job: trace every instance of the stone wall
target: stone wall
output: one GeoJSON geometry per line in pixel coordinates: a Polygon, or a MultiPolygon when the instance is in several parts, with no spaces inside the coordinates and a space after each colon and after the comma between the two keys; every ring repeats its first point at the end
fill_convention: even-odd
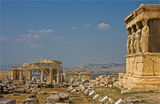
{"type": "Polygon", "coordinates": [[[160,65],[160,53],[146,53],[142,55],[138,54],[140,55],[131,55],[126,57],[126,68],[127,72],[126,70],[127,73],[125,73],[129,75],[142,76],[159,76],[160,74],[160,69],[159,71],[160,65]]]}
{"type": "Polygon", "coordinates": [[[3,80],[4,81],[11,78],[11,71],[6,70],[8,71],[4,70],[6,71],[3,70],[0,70],[0,80],[3,80]]]}
{"type": "Polygon", "coordinates": [[[66,82],[70,82],[72,80],[80,80],[78,79],[85,80],[91,80],[92,78],[92,74],[89,72],[85,70],[76,70],[72,71],[67,71],[65,72],[66,82]]]}
{"type": "Polygon", "coordinates": [[[149,28],[150,30],[149,45],[149,52],[155,52],[153,53],[160,52],[160,19],[152,19],[148,21],[149,28]]]}

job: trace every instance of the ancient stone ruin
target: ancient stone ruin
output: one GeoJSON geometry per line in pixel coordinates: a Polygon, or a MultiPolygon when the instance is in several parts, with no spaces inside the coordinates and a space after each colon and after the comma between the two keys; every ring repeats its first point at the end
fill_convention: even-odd
{"type": "Polygon", "coordinates": [[[15,81],[21,82],[24,81],[24,75],[23,77],[24,71],[27,72],[27,76],[28,82],[31,82],[32,78],[32,72],[40,72],[41,74],[40,80],[43,84],[45,75],[47,78],[47,83],[51,83],[50,84],[54,81],[53,80],[58,83],[61,82],[62,82],[63,78],[63,72],[61,68],[61,66],[62,62],[57,60],[49,60],[41,59],[40,62],[26,63],[23,64],[23,66],[12,66],[11,69],[11,79],[15,81]]]}
{"type": "Polygon", "coordinates": [[[40,62],[25,63],[21,66],[12,66],[11,71],[7,71],[5,75],[3,71],[0,75],[4,75],[5,77],[0,77],[1,78],[8,79],[7,81],[0,79],[0,104],[18,104],[17,99],[25,95],[27,95],[26,99],[22,100],[20,104],[139,104],[145,104],[144,101],[150,97],[146,98],[146,95],[140,98],[140,93],[138,93],[138,96],[128,94],[129,96],[125,97],[121,94],[136,92],[145,92],[154,91],[155,96],[151,100],[159,99],[159,94],[156,94],[160,89],[160,5],[140,5],[140,7],[134,11],[124,20],[126,24],[126,28],[128,33],[127,45],[126,66],[126,73],[119,73],[119,75],[107,75],[109,76],[102,75],[98,77],[94,80],[92,80],[92,75],[90,71],[79,69],[71,70],[63,72],[62,66],[62,62],[57,60],[53,60],[41,59],[40,62]],[[12,96],[8,99],[1,99],[2,95],[9,95],[12,96]],[[33,76],[33,72],[39,72],[37,79],[33,76]],[[115,89],[114,86],[118,87],[117,92],[113,93],[115,89]],[[119,94],[118,99],[113,98],[119,94]],[[44,102],[41,98],[45,97],[44,102]],[[107,90],[111,91],[108,94],[107,90]],[[120,89],[122,89],[120,94],[120,89]]]}
{"type": "Polygon", "coordinates": [[[66,82],[71,82],[81,80],[91,80],[92,79],[92,75],[91,72],[90,72],[86,70],[78,69],[74,69],[76,70],[68,71],[65,72],[66,82]]]}
{"type": "Polygon", "coordinates": [[[155,91],[160,90],[160,5],[140,5],[140,7],[131,13],[124,20],[126,24],[126,28],[128,33],[127,46],[127,50],[128,54],[126,56],[126,72],[122,80],[115,84],[118,87],[122,89],[122,93],[131,92],[132,92],[155,91]]]}

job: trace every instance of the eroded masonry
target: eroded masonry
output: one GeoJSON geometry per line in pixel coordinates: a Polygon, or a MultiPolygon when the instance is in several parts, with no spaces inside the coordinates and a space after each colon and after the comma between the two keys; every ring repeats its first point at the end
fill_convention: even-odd
{"type": "Polygon", "coordinates": [[[160,90],[160,5],[140,5],[140,7],[134,11],[125,19],[124,20],[126,24],[126,29],[128,33],[127,46],[127,50],[128,54],[126,56],[126,73],[121,81],[120,80],[116,86],[117,86],[122,89],[122,93],[129,92],[134,92],[151,91],[160,90]]]}
{"type": "Polygon", "coordinates": [[[11,79],[18,82],[23,82],[24,80],[24,72],[28,73],[27,74],[27,78],[25,78],[29,81],[27,82],[31,82],[32,78],[32,72],[40,72],[41,76],[40,74],[40,81],[43,82],[44,82],[44,77],[48,78],[47,79],[47,83],[52,83],[53,81],[56,82],[62,82],[62,81],[64,77],[63,72],[61,68],[61,66],[62,62],[57,60],[51,60],[41,59],[40,62],[26,63],[25,63],[21,66],[12,66],[11,69],[11,79]]]}

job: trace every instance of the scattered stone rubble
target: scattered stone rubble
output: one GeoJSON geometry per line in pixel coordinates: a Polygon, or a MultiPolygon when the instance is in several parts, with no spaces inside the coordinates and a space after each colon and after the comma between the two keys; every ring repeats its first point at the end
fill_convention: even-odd
{"type": "MultiPolygon", "coordinates": [[[[135,98],[136,97],[129,97],[125,99],[122,100],[121,98],[116,101],[112,100],[114,99],[107,96],[101,96],[97,93],[94,90],[95,87],[97,87],[97,82],[96,84],[91,82],[88,80],[81,80],[77,82],[72,81],[74,82],[68,84],[66,83],[61,83],[54,85],[52,85],[44,83],[40,83],[36,84],[32,83],[25,84],[26,88],[21,88],[19,84],[7,83],[0,83],[0,94],[8,94],[13,93],[13,96],[19,96],[19,94],[25,94],[23,93],[31,94],[20,104],[39,104],[39,102],[37,98],[36,99],[36,94],[51,94],[46,100],[43,104],[70,104],[69,97],[69,96],[74,94],[76,93],[80,93],[84,95],[88,100],[93,102],[95,104],[127,104],[138,103],[142,103],[143,101],[143,100],[135,98]],[[68,87],[68,93],[60,92],[54,92],[56,91],[50,92],[40,91],[40,88],[59,88],[61,87],[68,87]]],[[[99,82],[98,86],[104,85],[108,87],[112,87],[115,79],[113,76],[109,81],[109,77],[107,77],[101,76],[97,78],[96,81],[100,81],[99,82]],[[106,83],[102,83],[105,81],[106,81],[106,83]],[[112,82],[111,80],[112,78],[112,82]]],[[[0,100],[0,104],[15,104],[15,99],[7,99],[5,100],[0,100]],[[14,103],[9,103],[12,102],[14,103]]]]}
{"type": "Polygon", "coordinates": [[[56,84],[52,85],[54,84],[39,83],[34,83],[20,84],[16,84],[9,80],[5,82],[0,81],[0,94],[10,94],[12,93],[16,96],[21,93],[21,94],[25,93],[29,94],[33,93],[31,94],[35,94],[39,93],[39,89],[42,88],[65,88],[69,86],[69,84],[67,83],[60,83],[56,84]],[[25,86],[27,88],[20,88],[21,85],[25,86]]]}
{"type": "Polygon", "coordinates": [[[68,92],[71,94],[77,93],[81,93],[85,95],[87,99],[91,101],[95,104],[132,104],[143,103],[143,100],[135,98],[136,97],[130,97],[123,100],[121,98],[116,101],[114,101],[114,99],[107,96],[108,95],[104,96],[101,96],[94,91],[94,89],[96,86],[95,84],[88,82],[86,83],[82,83],[77,87],[69,86],[68,88],[68,92]]]}
{"type": "Polygon", "coordinates": [[[16,100],[14,99],[0,99],[0,104],[16,104],[16,100]]]}
{"type": "Polygon", "coordinates": [[[37,99],[35,94],[31,94],[25,99],[27,100],[25,100],[20,104],[39,104],[39,103],[38,99],[37,99]]]}
{"type": "Polygon", "coordinates": [[[62,92],[58,92],[60,93],[57,92],[55,93],[54,93],[48,97],[47,96],[47,100],[42,104],[70,104],[69,101],[69,94],[62,92]]]}
{"type": "Polygon", "coordinates": [[[114,82],[118,80],[118,76],[116,75],[108,76],[104,76],[102,75],[100,76],[95,79],[96,83],[96,86],[105,87],[111,87],[112,86],[114,82]]]}

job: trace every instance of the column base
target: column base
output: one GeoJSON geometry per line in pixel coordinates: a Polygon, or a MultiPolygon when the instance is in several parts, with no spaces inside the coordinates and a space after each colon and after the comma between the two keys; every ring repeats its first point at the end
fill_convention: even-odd
{"type": "Polygon", "coordinates": [[[13,80],[13,83],[16,84],[21,84],[25,81],[21,80],[13,80]]]}
{"type": "Polygon", "coordinates": [[[129,77],[125,77],[120,81],[116,82],[114,85],[119,88],[121,89],[121,93],[123,94],[127,93],[140,92],[145,92],[156,91],[160,91],[160,76],[131,76],[129,77]]]}

